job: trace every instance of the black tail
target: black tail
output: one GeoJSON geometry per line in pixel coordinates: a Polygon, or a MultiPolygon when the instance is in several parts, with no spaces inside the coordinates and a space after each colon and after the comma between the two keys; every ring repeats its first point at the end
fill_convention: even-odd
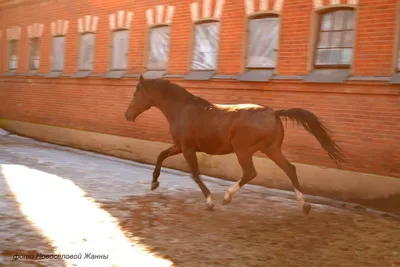
{"type": "Polygon", "coordinates": [[[305,129],[317,139],[324,149],[326,151],[327,151],[330,157],[338,162],[345,162],[344,157],[340,148],[329,134],[333,133],[323,125],[316,115],[311,112],[304,109],[298,108],[294,108],[286,110],[278,110],[274,112],[277,116],[292,120],[292,121],[302,125],[305,129]]]}

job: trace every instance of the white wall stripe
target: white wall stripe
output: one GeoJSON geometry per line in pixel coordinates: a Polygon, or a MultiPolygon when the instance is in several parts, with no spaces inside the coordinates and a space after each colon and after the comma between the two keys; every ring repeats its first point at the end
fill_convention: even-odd
{"type": "Polygon", "coordinates": [[[199,7],[198,2],[195,2],[190,5],[190,6],[192,21],[197,21],[199,18],[199,7]]]}
{"type": "Polygon", "coordinates": [[[219,19],[221,18],[223,6],[224,4],[224,0],[217,0],[214,12],[214,18],[219,19]]]}

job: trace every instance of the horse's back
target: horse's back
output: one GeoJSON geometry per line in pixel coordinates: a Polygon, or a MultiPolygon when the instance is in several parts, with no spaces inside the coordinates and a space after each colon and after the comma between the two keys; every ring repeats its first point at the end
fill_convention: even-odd
{"type": "Polygon", "coordinates": [[[198,151],[205,152],[209,154],[224,154],[233,152],[234,148],[233,144],[234,140],[243,139],[239,142],[251,142],[251,145],[261,139],[264,139],[273,134],[276,126],[276,117],[272,108],[254,104],[248,104],[226,105],[214,104],[213,106],[198,108],[193,106],[187,109],[182,118],[177,129],[180,133],[180,138],[196,142],[196,147],[198,151]]]}
{"type": "Polygon", "coordinates": [[[269,108],[258,104],[245,103],[247,104],[214,104],[215,107],[224,111],[229,112],[245,111],[258,110],[267,109],[269,108]]]}

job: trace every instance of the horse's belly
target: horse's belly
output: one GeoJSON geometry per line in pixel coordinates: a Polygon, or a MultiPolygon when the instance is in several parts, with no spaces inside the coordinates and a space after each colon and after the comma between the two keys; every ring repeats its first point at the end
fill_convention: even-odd
{"type": "Polygon", "coordinates": [[[212,155],[221,155],[228,154],[233,152],[233,150],[232,146],[228,140],[220,140],[217,138],[213,138],[209,140],[206,139],[200,140],[199,139],[197,151],[202,152],[212,155]]]}

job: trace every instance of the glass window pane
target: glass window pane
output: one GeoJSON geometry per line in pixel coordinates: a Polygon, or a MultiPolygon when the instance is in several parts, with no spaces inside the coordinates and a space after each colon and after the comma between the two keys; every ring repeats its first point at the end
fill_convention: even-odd
{"type": "Polygon", "coordinates": [[[342,49],[341,52],[340,64],[345,64],[350,65],[352,60],[353,53],[353,49],[351,48],[345,48],[347,49],[342,49]]]}
{"type": "Polygon", "coordinates": [[[346,47],[353,47],[353,41],[354,35],[354,31],[347,31],[343,32],[343,46],[346,47]]]}
{"type": "Polygon", "coordinates": [[[337,10],[339,11],[334,11],[333,14],[334,18],[333,23],[333,30],[342,30],[344,28],[345,18],[345,11],[343,10],[337,10]]]}
{"type": "Polygon", "coordinates": [[[169,50],[170,42],[170,27],[161,27],[155,28],[150,30],[149,46],[148,69],[155,70],[166,70],[168,65],[169,50]]]}
{"type": "Polygon", "coordinates": [[[348,10],[344,11],[346,12],[346,24],[344,28],[346,29],[353,30],[354,30],[355,26],[355,12],[353,11],[348,10]]]}
{"type": "Polygon", "coordinates": [[[341,58],[341,49],[330,49],[329,53],[328,60],[329,65],[335,65],[340,64],[341,58]]]}
{"type": "Polygon", "coordinates": [[[329,50],[327,49],[319,49],[318,51],[317,49],[316,64],[319,65],[324,65],[328,64],[329,50]]]}
{"type": "Polygon", "coordinates": [[[326,13],[328,14],[324,14],[322,15],[321,26],[321,30],[324,31],[331,30],[332,28],[333,23],[332,22],[332,14],[330,13],[326,13]]]}
{"type": "Polygon", "coordinates": [[[276,58],[278,47],[279,31],[280,25],[279,18],[264,18],[262,19],[253,19],[249,21],[249,33],[248,37],[247,60],[247,67],[260,68],[272,68],[276,67],[276,58]]]}
{"type": "Polygon", "coordinates": [[[320,32],[320,36],[318,46],[318,48],[325,48],[330,47],[329,42],[330,37],[331,39],[332,32],[320,32]]]}
{"type": "Polygon", "coordinates": [[[211,23],[200,24],[195,26],[195,34],[194,47],[192,61],[192,70],[212,70],[216,69],[218,52],[219,46],[219,22],[215,22],[211,23]]]}
{"type": "Polygon", "coordinates": [[[334,48],[341,47],[341,44],[342,32],[338,31],[340,32],[331,32],[331,34],[330,47],[334,48]]]}

